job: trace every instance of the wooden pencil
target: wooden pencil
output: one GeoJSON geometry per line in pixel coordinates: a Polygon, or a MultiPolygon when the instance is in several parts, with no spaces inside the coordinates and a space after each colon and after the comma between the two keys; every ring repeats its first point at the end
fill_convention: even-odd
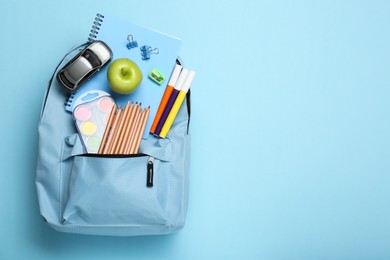
{"type": "Polygon", "coordinates": [[[118,127],[118,129],[114,138],[112,147],[111,152],[113,154],[117,154],[119,149],[120,144],[120,140],[123,135],[123,130],[125,125],[129,110],[129,101],[123,110],[122,114],[118,127]]]}
{"type": "Polygon", "coordinates": [[[111,112],[109,116],[109,118],[107,122],[105,130],[102,138],[101,143],[99,147],[98,154],[102,154],[104,150],[106,141],[113,121],[115,117],[115,114],[117,107],[115,104],[112,107],[111,112]]]}
{"type": "Polygon", "coordinates": [[[123,141],[125,138],[125,134],[128,127],[129,121],[129,119],[131,115],[132,110],[132,106],[133,102],[132,101],[131,105],[129,101],[124,109],[128,111],[127,112],[123,120],[123,127],[122,127],[120,135],[119,134],[117,145],[115,150],[114,153],[119,154],[121,153],[121,149],[123,142],[123,141]]]}
{"type": "Polygon", "coordinates": [[[130,151],[132,143],[134,139],[135,133],[140,120],[141,108],[141,106],[139,105],[136,110],[136,114],[134,120],[134,122],[131,129],[130,133],[128,137],[128,141],[126,145],[125,154],[130,154],[130,151]]]}
{"type": "Polygon", "coordinates": [[[119,149],[118,153],[120,154],[124,154],[127,142],[128,142],[128,137],[132,127],[135,115],[136,109],[138,105],[133,103],[130,105],[128,116],[126,119],[127,123],[124,130],[122,140],[121,140],[119,145],[119,149]]]}
{"type": "Polygon", "coordinates": [[[136,141],[138,138],[139,133],[143,119],[143,117],[145,113],[145,109],[142,111],[140,111],[140,116],[136,126],[135,127],[134,133],[132,137],[129,150],[129,154],[133,154],[134,146],[136,145],[136,141]]]}
{"type": "Polygon", "coordinates": [[[113,139],[114,139],[117,130],[117,126],[120,120],[122,114],[122,110],[120,107],[117,111],[114,122],[113,123],[106,143],[106,147],[104,151],[104,154],[110,154],[111,152],[113,139]]]}
{"type": "Polygon", "coordinates": [[[111,144],[110,144],[108,153],[110,154],[114,154],[114,151],[116,146],[117,140],[121,130],[121,128],[123,125],[124,112],[125,112],[123,108],[121,106],[120,109],[121,110],[117,120],[119,120],[118,121],[115,128],[114,127],[113,135],[111,140],[111,144]]]}
{"type": "Polygon", "coordinates": [[[143,110],[142,115],[142,119],[139,125],[138,132],[137,130],[137,135],[134,139],[134,142],[131,148],[131,152],[129,153],[133,154],[137,153],[139,149],[140,143],[142,139],[143,134],[145,129],[146,123],[148,119],[148,117],[150,113],[150,107],[147,107],[149,108],[143,110]]]}

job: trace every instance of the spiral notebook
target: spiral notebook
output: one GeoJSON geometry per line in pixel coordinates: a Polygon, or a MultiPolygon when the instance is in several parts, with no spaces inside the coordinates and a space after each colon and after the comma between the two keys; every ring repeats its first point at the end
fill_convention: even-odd
{"type": "Polygon", "coordinates": [[[65,105],[66,109],[71,112],[83,96],[92,91],[104,91],[109,93],[114,98],[117,105],[124,107],[128,101],[142,103],[142,107],[150,107],[150,115],[144,131],[143,138],[147,138],[156,113],[167,84],[167,81],[160,85],[148,78],[148,75],[154,68],[159,70],[168,79],[176,63],[181,45],[181,40],[177,38],[140,26],[131,23],[112,16],[97,14],[93,23],[91,31],[87,41],[101,40],[108,44],[113,52],[113,60],[120,58],[128,58],[136,62],[143,74],[143,79],[137,90],[128,95],[118,94],[112,91],[108,85],[107,74],[108,65],[102,68],[92,79],[87,82],[75,93],[68,98],[65,105]],[[151,46],[153,48],[158,48],[158,54],[151,54],[149,60],[143,60],[141,54],[140,47],[145,45],[151,46]],[[128,35],[132,35],[134,41],[137,41],[139,47],[127,49],[128,35]]]}

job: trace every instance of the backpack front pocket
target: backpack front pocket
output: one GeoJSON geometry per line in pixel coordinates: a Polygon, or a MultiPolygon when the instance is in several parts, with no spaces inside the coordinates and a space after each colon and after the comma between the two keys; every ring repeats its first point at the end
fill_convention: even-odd
{"type": "Polygon", "coordinates": [[[139,155],[135,157],[108,157],[79,155],[73,157],[73,163],[69,178],[69,186],[67,190],[68,194],[62,216],[62,223],[66,225],[79,225],[83,226],[96,225],[106,226],[115,225],[137,226],[152,225],[165,225],[169,216],[167,216],[168,211],[167,207],[169,200],[169,176],[164,176],[168,171],[161,170],[161,167],[165,167],[163,162],[146,155],[139,155]],[[151,171],[158,172],[162,174],[154,174],[150,177],[151,171]],[[150,187],[151,177],[154,185],[150,187]]]}

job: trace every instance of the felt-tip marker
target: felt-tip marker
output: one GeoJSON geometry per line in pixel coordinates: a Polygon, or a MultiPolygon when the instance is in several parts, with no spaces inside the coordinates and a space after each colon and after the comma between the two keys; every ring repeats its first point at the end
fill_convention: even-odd
{"type": "Polygon", "coordinates": [[[180,108],[183,102],[190,87],[195,76],[195,71],[190,71],[186,77],[184,83],[182,87],[168,116],[161,131],[159,135],[160,137],[165,138],[167,135],[173,123],[174,119],[175,119],[180,108]]]}
{"type": "Polygon", "coordinates": [[[153,123],[151,127],[150,132],[154,133],[156,129],[158,123],[161,117],[171,95],[173,91],[179,76],[182,69],[182,66],[176,64],[174,68],[169,81],[162,98],[156,114],[153,123]]]}
{"type": "Polygon", "coordinates": [[[155,135],[160,135],[160,133],[163,127],[172,108],[180,91],[189,72],[188,69],[183,68],[176,83],[168,101],[166,106],[160,119],[154,132],[155,135]]]}

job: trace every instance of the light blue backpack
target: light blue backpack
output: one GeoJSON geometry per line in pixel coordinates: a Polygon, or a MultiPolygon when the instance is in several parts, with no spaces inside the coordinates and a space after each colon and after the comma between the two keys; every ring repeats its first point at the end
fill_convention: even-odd
{"type": "Polygon", "coordinates": [[[54,72],[49,84],[44,98],[39,125],[39,139],[36,184],[40,210],[45,222],[58,231],[88,234],[128,236],[141,235],[164,234],[171,233],[183,227],[186,215],[188,196],[188,181],[190,154],[189,120],[190,108],[189,94],[184,102],[166,139],[161,139],[151,135],[148,139],[142,140],[139,154],[124,156],[108,156],[85,154],[71,114],[65,110],[64,103],[67,95],[62,89],[54,78],[59,69],[78,52],[77,48],[66,55],[54,72]],[[153,187],[147,187],[147,182],[153,182],[153,187]]]}

